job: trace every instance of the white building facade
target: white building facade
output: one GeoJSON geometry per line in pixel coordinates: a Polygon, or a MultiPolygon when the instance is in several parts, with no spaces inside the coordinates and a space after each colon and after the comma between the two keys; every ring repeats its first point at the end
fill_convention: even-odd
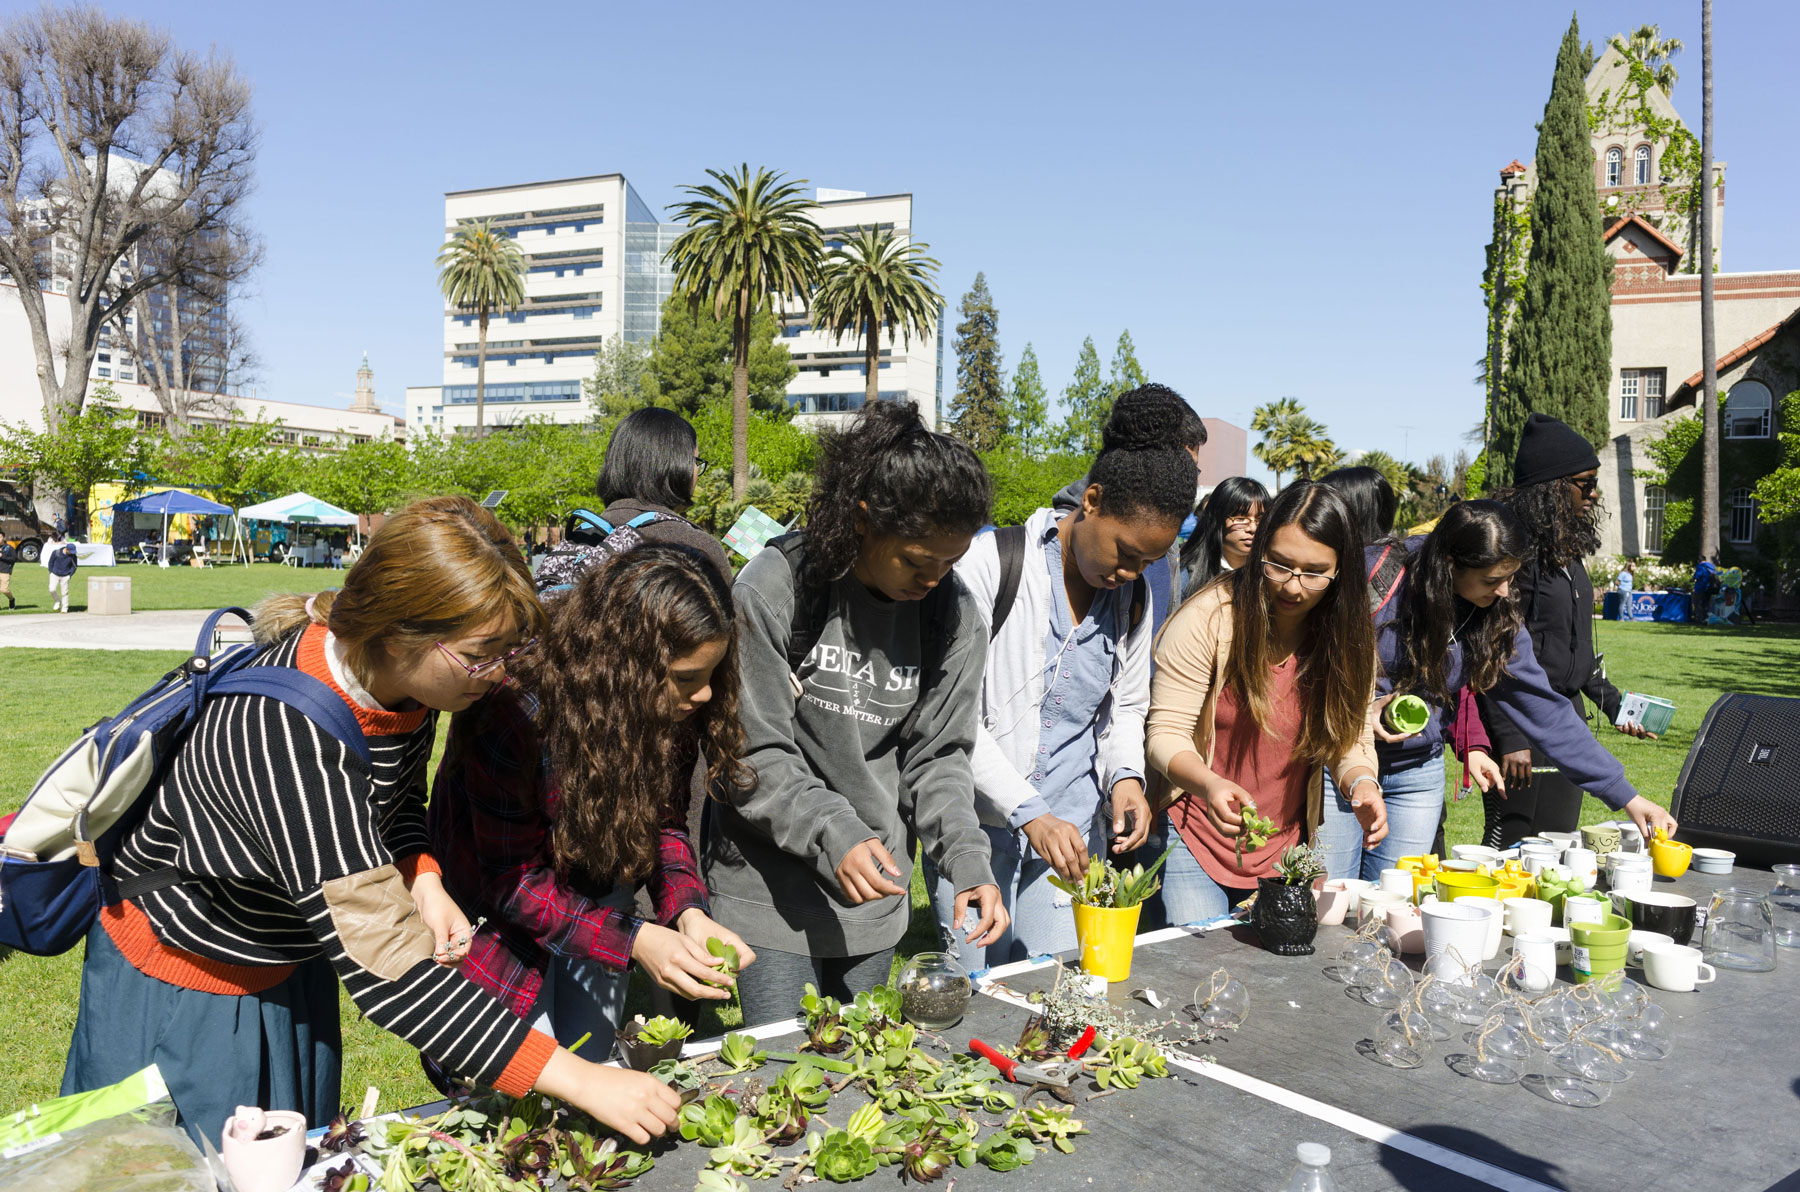
{"type": "MultiPolygon", "coordinates": [[[[490,316],[483,420],[492,427],[536,418],[575,423],[593,416],[581,383],[593,375],[595,355],[610,338],[644,342],[654,337],[675,282],[665,254],[686,225],[662,222],[620,173],[454,192],[445,195],[445,236],[464,220],[485,219],[512,237],[526,257],[525,301],[519,310],[490,316]]],[[[802,309],[783,311],[782,338],[800,370],[787,391],[801,424],[841,422],[862,405],[866,388],[861,342],[818,334],[802,309]]],[[[405,407],[410,425],[451,433],[475,426],[478,329],[474,315],[444,308],[444,369],[440,384],[408,387],[405,407]]],[[[941,404],[942,366],[938,333],[883,345],[879,365],[881,398],[915,401],[935,424],[941,404]]],[[[886,226],[911,239],[911,195],[868,196],[855,192],[822,190],[811,212],[831,247],[859,226],[886,226]]]]}

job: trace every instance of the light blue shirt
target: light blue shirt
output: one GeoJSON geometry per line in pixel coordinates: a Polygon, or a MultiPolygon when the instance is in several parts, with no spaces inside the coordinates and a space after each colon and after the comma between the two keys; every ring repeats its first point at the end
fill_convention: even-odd
{"type": "MultiPolygon", "coordinates": [[[[1007,817],[1014,830],[1049,812],[1091,833],[1104,797],[1097,771],[1100,714],[1110,696],[1123,636],[1128,632],[1132,584],[1095,592],[1085,619],[1074,626],[1063,579],[1063,558],[1054,522],[1042,537],[1044,563],[1050,573],[1053,617],[1046,629],[1044,697],[1037,710],[1039,736],[1035,767],[1027,779],[1038,793],[1007,817]]],[[[1133,770],[1119,770],[1112,781],[1144,776],[1133,770]]]]}

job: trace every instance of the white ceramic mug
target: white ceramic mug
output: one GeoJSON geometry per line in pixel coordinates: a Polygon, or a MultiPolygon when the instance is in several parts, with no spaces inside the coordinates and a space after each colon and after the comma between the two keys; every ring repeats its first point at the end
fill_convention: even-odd
{"type": "MultiPolygon", "coordinates": [[[[1646,859],[1644,864],[1609,864],[1607,870],[1609,889],[1614,892],[1627,892],[1651,889],[1653,882],[1652,868],[1646,859]]],[[[1628,854],[1616,853],[1612,857],[1641,857],[1645,854],[1628,854]]]]}
{"type": "Polygon", "coordinates": [[[1564,904],[1563,925],[1567,926],[1577,923],[1604,923],[1611,910],[1611,903],[1609,899],[1599,896],[1578,895],[1566,897],[1564,904]]]}
{"type": "Polygon", "coordinates": [[[1378,886],[1383,892],[1402,895],[1410,899],[1414,891],[1414,875],[1408,870],[1394,868],[1381,870],[1378,886]]]}
{"type": "Polygon", "coordinates": [[[1512,972],[1520,987],[1529,992],[1541,992],[1550,988],[1555,980],[1558,958],[1557,952],[1559,937],[1554,929],[1528,931],[1515,938],[1512,972]]]}
{"type": "Polygon", "coordinates": [[[1647,855],[1644,845],[1644,839],[1641,831],[1634,823],[1624,822],[1619,825],[1621,836],[1621,850],[1630,855],[1647,855]]]}
{"type": "Polygon", "coordinates": [[[1467,985],[1471,980],[1470,966],[1479,967],[1486,944],[1492,909],[1472,904],[1465,898],[1452,903],[1436,902],[1420,909],[1425,956],[1424,973],[1440,980],[1467,985]]]}
{"type": "Polygon", "coordinates": [[[1591,889],[1596,883],[1598,875],[1598,856],[1593,850],[1582,847],[1571,847],[1564,850],[1561,863],[1575,876],[1584,878],[1591,889]]]}
{"type": "Polygon", "coordinates": [[[1386,909],[1391,906],[1402,905],[1410,901],[1407,897],[1377,888],[1370,888],[1361,892],[1358,901],[1357,918],[1356,922],[1359,927],[1371,920],[1386,921],[1386,909]]]}
{"type": "Polygon", "coordinates": [[[1501,860],[1501,854],[1499,850],[1480,845],[1461,844],[1452,846],[1451,855],[1458,860],[1471,861],[1491,866],[1497,866],[1501,860]]]}
{"type": "Polygon", "coordinates": [[[1673,945],[1674,941],[1671,936],[1653,931],[1633,930],[1628,936],[1626,962],[1628,966],[1642,967],[1644,949],[1649,946],[1663,944],[1673,945]]]}
{"type": "Polygon", "coordinates": [[[1334,883],[1341,884],[1347,894],[1345,922],[1350,923],[1356,922],[1360,913],[1360,904],[1363,893],[1377,887],[1375,882],[1358,878],[1347,878],[1343,879],[1334,879],[1334,883]]]}
{"type": "Polygon", "coordinates": [[[1655,943],[1646,946],[1643,955],[1644,974],[1649,983],[1659,989],[1682,992],[1694,990],[1697,985],[1707,984],[1716,979],[1716,971],[1713,966],[1704,962],[1701,950],[1694,947],[1674,944],[1671,940],[1667,945],[1655,943]]]}
{"type": "Polygon", "coordinates": [[[1582,844],[1579,832],[1568,832],[1546,831],[1539,834],[1547,840],[1565,849],[1572,847],[1578,847],[1582,844]]]}
{"type": "Polygon", "coordinates": [[[1498,954],[1503,928],[1503,916],[1501,903],[1492,897],[1473,895],[1466,895],[1453,899],[1454,904],[1476,906],[1487,912],[1487,934],[1484,941],[1482,957],[1484,961],[1494,959],[1498,954]]]}
{"type": "Polygon", "coordinates": [[[1553,923],[1554,907],[1548,902],[1537,898],[1514,897],[1503,900],[1502,905],[1505,931],[1516,938],[1530,932],[1550,927],[1553,923]]]}

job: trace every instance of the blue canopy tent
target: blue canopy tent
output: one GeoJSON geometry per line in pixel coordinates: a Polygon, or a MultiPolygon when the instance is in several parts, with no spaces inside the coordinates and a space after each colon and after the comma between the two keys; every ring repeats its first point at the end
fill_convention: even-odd
{"type": "Polygon", "coordinates": [[[112,508],[115,513],[137,513],[160,514],[163,518],[163,531],[159,548],[161,565],[168,566],[168,518],[172,515],[192,514],[207,515],[233,514],[234,510],[228,506],[178,490],[165,490],[116,503],[112,508]]]}

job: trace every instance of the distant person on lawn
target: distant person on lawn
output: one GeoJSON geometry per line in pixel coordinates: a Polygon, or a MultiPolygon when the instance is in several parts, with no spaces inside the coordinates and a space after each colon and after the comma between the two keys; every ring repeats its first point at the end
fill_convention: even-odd
{"type": "Polygon", "coordinates": [[[12,572],[18,557],[16,550],[10,542],[0,539],[0,595],[6,596],[9,610],[16,607],[16,601],[11,590],[12,572]]]}
{"type": "Polygon", "coordinates": [[[58,532],[47,549],[46,565],[49,572],[49,589],[53,612],[69,612],[70,579],[77,568],[77,558],[74,546],[58,532]]]}

